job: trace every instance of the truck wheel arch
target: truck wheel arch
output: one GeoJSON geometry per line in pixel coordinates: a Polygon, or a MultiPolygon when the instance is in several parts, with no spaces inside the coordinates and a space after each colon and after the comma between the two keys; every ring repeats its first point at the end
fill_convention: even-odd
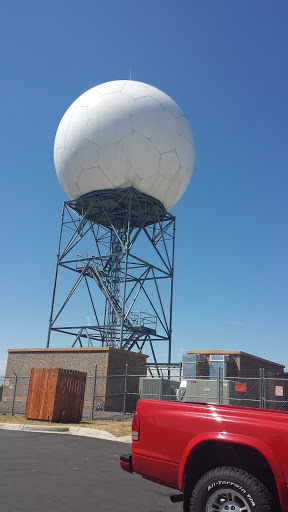
{"type": "MultiPolygon", "coordinates": [[[[275,490],[278,489],[279,500],[283,509],[288,511],[287,489],[284,474],[281,466],[277,458],[273,452],[263,441],[243,435],[228,434],[223,432],[219,433],[210,432],[208,433],[202,433],[191,440],[186,447],[182,456],[179,468],[179,482],[178,480],[179,489],[183,490],[185,486],[185,479],[189,473],[190,467],[193,467],[193,475],[197,480],[202,471],[200,466],[206,467],[205,472],[207,468],[212,468],[223,464],[227,450],[231,453],[235,447],[235,451],[241,449],[241,453],[249,450],[259,456],[263,462],[267,464],[272,475],[275,486],[275,490]],[[223,456],[222,460],[216,462],[206,463],[202,462],[201,454],[207,458],[207,454],[212,453],[212,458],[214,449],[219,450],[218,455],[223,456]]],[[[237,467],[237,462],[229,460],[229,465],[232,461],[237,467]]]]}

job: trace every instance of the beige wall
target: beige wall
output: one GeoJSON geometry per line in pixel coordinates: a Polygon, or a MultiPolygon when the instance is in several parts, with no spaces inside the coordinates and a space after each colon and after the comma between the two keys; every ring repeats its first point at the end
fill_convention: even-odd
{"type": "MultiPolygon", "coordinates": [[[[128,370],[130,374],[141,375],[146,374],[146,355],[108,347],[92,348],[85,348],[9,349],[8,354],[5,383],[9,378],[9,385],[4,385],[2,399],[12,400],[15,382],[14,373],[18,376],[16,395],[16,401],[26,400],[30,375],[32,368],[58,368],[71,369],[86,372],[87,376],[84,405],[89,406],[92,402],[94,375],[95,364],[97,364],[97,370],[95,406],[103,407],[107,410],[122,410],[123,405],[124,377],[126,364],[128,364],[128,370]],[[117,375],[122,377],[112,377],[117,375]]],[[[138,390],[139,378],[133,387],[138,390]]]]}

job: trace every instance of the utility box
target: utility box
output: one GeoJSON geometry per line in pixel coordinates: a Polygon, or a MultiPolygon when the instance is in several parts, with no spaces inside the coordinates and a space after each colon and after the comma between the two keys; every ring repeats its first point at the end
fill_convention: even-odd
{"type": "Polygon", "coordinates": [[[87,373],[59,368],[32,368],[31,373],[27,398],[25,415],[26,419],[42,420],[67,423],[68,422],[78,423],[82,418],[87,373]]]}
{"type": "Polygon", "coordinates": [[[177,395],[176,390],[180,387],[180,382],[162,378],[155,377],[155,378],[140,377],[139,382],[139,390],[140,398],[146,399],[161,400],[177,400],[177,395]]]}

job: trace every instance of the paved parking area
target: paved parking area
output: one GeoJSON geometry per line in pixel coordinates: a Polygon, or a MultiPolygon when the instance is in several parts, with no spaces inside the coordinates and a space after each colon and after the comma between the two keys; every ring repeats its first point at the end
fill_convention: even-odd
{"type": "Polygon", "coordinates": [[[127,444],[61,434],[50,434],[4,431],[0,431],[0,492],[1,510],[8,512],[109,512],[181,512],[182,503],[172,504],[168,498],[174,491],[143,479],[137,475],[130,475],[121,470],[119,463],[119,455],[131,452],[131,445],[127,444]]]}

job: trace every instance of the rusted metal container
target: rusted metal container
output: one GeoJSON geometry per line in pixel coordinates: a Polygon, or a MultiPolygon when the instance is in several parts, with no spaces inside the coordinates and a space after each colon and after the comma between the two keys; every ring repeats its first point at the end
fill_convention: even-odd
{"type": "Polygon", "coordinates": [[[59,368],[32,368],[27,399],[25,415],[27,419],[42,420],[57,422],[71,422],[76,423],[82,420],[86,379],[87,373],[59,368]]]}

